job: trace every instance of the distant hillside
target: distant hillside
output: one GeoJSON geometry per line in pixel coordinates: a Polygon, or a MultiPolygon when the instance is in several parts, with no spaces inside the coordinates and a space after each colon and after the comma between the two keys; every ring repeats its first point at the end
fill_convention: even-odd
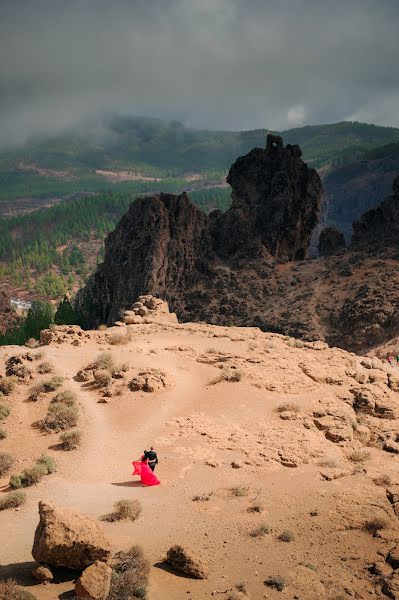
{"type": "MultiPolygon", "coordinates": [[[[254,147],[264,147],[267,129],[231,132],[189,129],[177,121],[167,122],[158,119],[118,116],[85,133],[69,133],[46,139],[32,139],[22,148],[0,154],[0,201],[29,197],[47,198],[63,196],[80,191],[131,191],[138,182],[130,177],[181,178],[193,173],[202,174],[205,179],[221,179],[233,161],[254,147]],[[97,171],[128,172],[126,179],[111,178],[97,171]]],[[[306,159],[315,167],[340,163],[359,156],[364,152],[386,144],[399,143],[399,129],[382,127],[354,122],[342,122],[337,124],[308,126],[281,132],[286,143],[299,143],[306,159]]]]}

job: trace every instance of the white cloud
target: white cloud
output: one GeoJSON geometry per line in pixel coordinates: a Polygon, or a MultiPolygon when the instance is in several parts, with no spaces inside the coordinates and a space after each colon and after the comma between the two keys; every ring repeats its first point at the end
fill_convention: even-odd
{"type": "Polygon", "coordinates": [[[286,117],[289,124],[293,126],[299,125],[303,125],[305,121],[306,113],[305,107],[301,105],[295,105],[291,106],[287,113],[286,117]]]}

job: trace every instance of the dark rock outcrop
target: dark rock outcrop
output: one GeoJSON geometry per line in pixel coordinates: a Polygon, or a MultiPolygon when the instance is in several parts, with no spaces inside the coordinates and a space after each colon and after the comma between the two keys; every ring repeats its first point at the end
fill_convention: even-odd
{"type": "Polygon", "coordinates": [[[379,243],[384,240],[385,244],[394,242],[399,243],[399,176],[394,180],[393,189],[393,194],[386,199],[377,207],[368,211],[357,221],[353,222],[353,230],[352,245],[379,243]]]}
{"type": "Polygon", "coordinates": [[[262,261],[261,270],[276,258],[288,261],[306,258],[311,234],[318,220],[322,187],[319,175],[302,161],[300,147],[287,145],[284,149],[281,138],[269,135],[266,149],[256,148],[236,161],[231,168],[227,180],[232,188],[232,207],[225,213],[215,211],[208,217],[192,204],[185,193],[178,195],[166,194],[136,199],[105,243],[105,260],[83,290],[78,293],[76,303],[77,309],[84,314],[90,325],[115,322],[134,299],[145,292],[164,298],[181,319],[199,319],[209,301],[208,294],[215,284],[220,287],[212,292],[223,298],[223,290],[230,287],[230,270],[252,261],[262,261]]]}
{"type": "Polygon", "coordinates": [[[346,246],[345,238],[342,232],[337,229],[333,227],[328,227],[323,229],[319,237],[318,250],[320,256],[331,256],[335,254],[346,246]]]}

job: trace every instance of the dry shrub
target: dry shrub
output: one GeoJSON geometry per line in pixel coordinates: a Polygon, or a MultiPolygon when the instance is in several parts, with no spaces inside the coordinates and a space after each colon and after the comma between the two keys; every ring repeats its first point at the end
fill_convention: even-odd
{"type": "Polygon", "coordinates": [[[325,459],[319,460],[317,464],[322,467],[331,468],[336,468],[338,467],[338,463],[336,459],[332,458],[329,458],[325,459]]]}
{"type": "Polygon", "coordinates": [[[111,373],[107,370],[103,369],[99,369],[95,371],[94,371],[93,375],[95,381],[99,387],[104,387],[108,385],[111,381],[112,377],[111,373]]]}
{"type": "Polygon", "coordinates": [[[388,527],[389,523],[387,520],[381,517],[374,517],[364,523],[364,530],[374,535],[379,531],[388,527]]]}
{"type": "Polygon", "coordinates": [[[133,521],[137,520],[141,513],[142,509],[141,503],[137,500],[122,499],[114,503],[114,511],[111,513],[103,517],[102,520],[110,522],[120,521],[125,520],[133,521]]]}
{"type": "Polygon", "coordinates": [[[362,450],[356,450],[350,453],[349,453],[347,457],[351,462],[356,463],[361,463],[365,461],[370,459],[371,455],[370,452],[362,450]]]}
{"type": "Polygon", "coordinates": [[[215,385],[221,381],[234,382],[240,382],[244,374],[239,370],[232,367],[230,368],[226,368],[222,369],[220,374],[216,376],[213,380],[210,381],[209,385],[215,385]]]}
{"type": "Polygon", "coordinates": [[[381,474],[383,475],[378,476],[373,479],[373,482],[377,485],[382,487],[386,487],[390,486],[392,482],[390,476],[386,474],[381,474]]]}
{"type": "Polygon", "coordinates": [[[7,396],[11,395],[14,390],[15,389],[17,380],[14,376],[9,376],[11,377],[5,377],[0,379],[0,391],[3,395],[7,396]]]}
{"type": "Polygon", "coordinates": [[[6,431],[0,428],[0,440],[6,439],[7,435],[6,431]]]}
{"type": "Polygon", "coordinates": [[[36,596],[29,592],[18,587],[15,581],[10,579],[4,581],[0,581],[0,600],[37,600],[36,596]]]}
{"type": "Polygon", "coordinates": [[[41,422],[42,428],[46,431],[58,431],[72,428],[76,426],[78,421],[78,410],[76,405],[69,406],[59,402],[55,402],[50,404],[46,415],[41,422]]]}
{"type": "Polygon", "coordinates": [[[110,372],[112,373],[115,369],[116,368],[114,360],[111,354],[110,353],[106,353],[104,352],[99,355],[95,361],[92,366],[94,369],[111,371],[110,372]]]}
{"type": "Polygon", "coordinates": [[[282,532],[278,537],[279,540],[285,542],[290,542],[294,540],[295,538],[294,534],[292,531],[286,530],[282,532]]]}
{"type": "Polygon", "coordinates": [[[271,533],[271,529],[269,525],[263,524],[250,532],[250,536],[253,537],[261,537],[263,536],[271,533]]]}
{"type": "Polygon", "coordinates": [[[243,497],[247,496],[249,492],[249,488],[241,486],[236,486],[230,489],[233,496],[238,497],[243,497]]]}
{"type": "Polygon", "coordinates": [[[62,386],[64,380],[62,377],[58,376],[54,376],[49,380],[43,383],[45,393],[46,392],[50,392],[54,391],[60,387],[62,386]]]}
{"type": "Polygon", "coordinates": [[[63,404],[67,406],[73,406],[76,404],[77,396],[74,392],[68,390],[64,390],[66,391],[61,392],[54,397],[52,401],[52,403],[59,402],[57,403],[63,404]]]}
{"type": "Polygon", "coordinates": [[[0,511],[8,509],[16,508],[22,505],[26,502],[26,492],[14,491],[7,494],[6,496],[0,497],[0,511]]]}
{"type": "Polygon", "coordinates": [[[9,407],[5,405],[0,403],[0,422],[7,418],[10,415],[11,411],[9,407]]]}
{"type": "Polygon", "coordinates": [[[212,493],[208,493],[210,494],[202,494],[193,496],[192,501],[197,502],[202,502],[209,501],[211,497],[212,493]]]}
{"type": "Polygon", "coordinates": [[[25,342],[25,346],[31,349],[37,348],[39,345],[39,341],[34,338],[30,338],[25,342]]]}
{"type": "Polygon", "coordinates": [[[145,559],[142,548],[138,546],[134,546],[126,552],[120,552],[115,555],[114,560],[110,594],[109,593],[108,600],[133,600],[137,598],[145,599],[147,596],[146,590],[147,590],[150,567],[149,562],[145,559]]]}
{"type": "Polygon", "coordinates": [[[287,401],[282,403],[276,408],[276,412],[280,413],[288,411],[291,412],[299,412],[299,407],[296,403],[287,401]]]}
{"type": "Polygon", "coordinates": [[[76,430],[67,431],[63,433],[60,437],[60,441],[63,449],[69,451],[77,448],[80,446],[82,434],[78,429],[74,429],[76,430]]]}
{"type": "Polygon", "coordinates": [[[241,582],[235,585],[236,589],[243,594],[247,594],[247,587],[245,583],[243,582],[241,582]]]}
{"type": "Polygon", "coordinates": [[[256,513],[260,514],[263,510],[263,509],[262,505],[258,504],[255,504],[248,507],[247,511],[251,513],[256,513]]]}
{"type": "Polygon", "coordinates": [[[33,401],[37,401],[39,398],[40,394],[44,393],[44,387],[42,383],[38,384],[37,384],[31,388],[28,398],[29,400],[33,401]]]}
{"type": "Polygon", "coordinates": [[[127,333],[114,333],[107,335],[107,339],[110,345],[127,345],[132,340],[132,336],[131,332],[127,331],[125,332],[127,333]]]}
{"type": "Polygon", "coordinates": [[[14,462],[14,458],[10,454],[4,453],[0,453],[0,477],[7,473],[10,469],[14,462]]]}
{"type": "Polygon", "coordinates": [[[53,365],[49,362],[46,362],[48,361],[40,363],[37,368],[37,372],[40,374],[48,374],[53,372],[55,370],[54,369],[53,365]]]}
{"type": "Polygon", "coordinates": [[[37,461],[37,465],[41,466],[46,469],[46,474],[51,474],[55,472],[57,468],[56,463],[53,458],[47,455],[43,454],[37,461]]]}
{"type": "Polygon", "coordinates": [[[273,588],[280,592],[283,591],[286,586],[286,581],[284,578],[280,577],[272,576],[274,577],[270,577],[264,581],[264,585],[268,587],[273,588]]]}

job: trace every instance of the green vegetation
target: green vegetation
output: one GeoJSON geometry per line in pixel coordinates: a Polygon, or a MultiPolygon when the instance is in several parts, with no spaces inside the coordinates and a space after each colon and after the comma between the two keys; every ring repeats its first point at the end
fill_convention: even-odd
{"type": "Polygon", "coordinates": [[[15,474],[11,476],[9,484],[12,489],[18,489],[22,487],[29,487],[39,482],[42,478],[42,477],[50,474],[56,471],[56,463],[52,458],[46,455],[42,455],[38,460],[34,466],[29,469],[25,469],[21,474],[15,474]]]}
{"type": "Polygon", "coordinates": [[[7,332],[0,336],[0,345],[14,344],[23,345],[29,338],[39,339],[41,330],[48,328],[53,321],[54,313],[52,306],[44,302],[37,301],[32,303],[32,306],[28,313],[27,317],[23,323],[16,328],[7,332]]]}

